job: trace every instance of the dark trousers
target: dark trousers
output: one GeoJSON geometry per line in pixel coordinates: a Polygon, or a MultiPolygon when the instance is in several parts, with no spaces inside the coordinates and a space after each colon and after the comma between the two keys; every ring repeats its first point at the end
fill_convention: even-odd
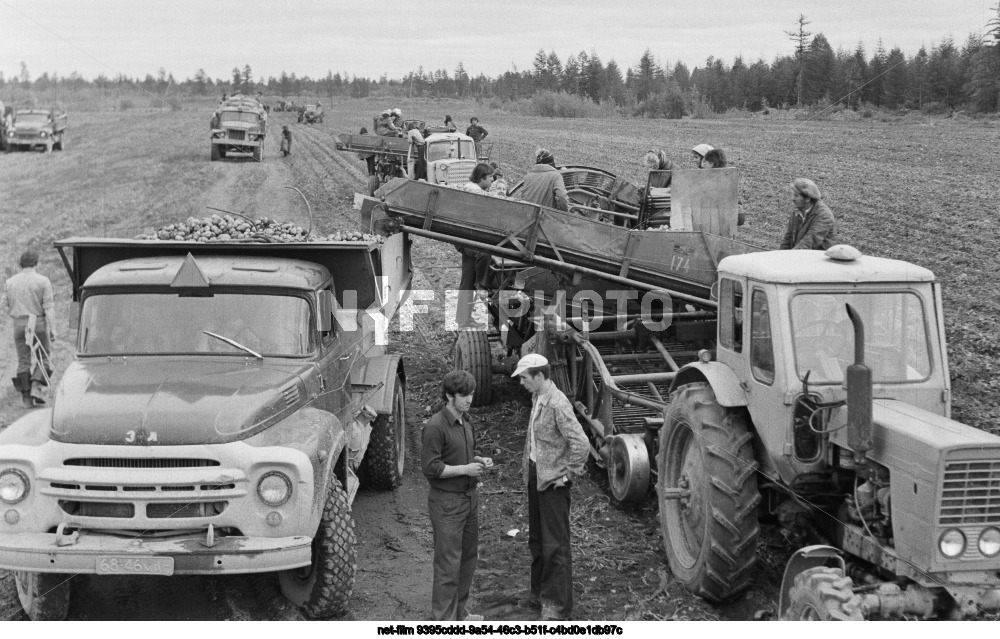
{"type": "MultiPolygon", "coordinates": [[[[25,330],[28,320],[24,318],[15,318],[13,322],[14,332],[13,336],[18,359],[17,374],[29,373],[32,379],[45,385],[45,378],[42,371],[37,365],[32,369],[31,346],[26,339],[25,330]]],[[[41,362],[47,373],[51,374],[51,362],[49,357],[51,349],[46,321],[45,317],[37,317],[35,327],[35,335],[40,343],[43,350],[39,352],[41,362]]]]}
{"type": "Polygon", "coordinates": [[[571,499],[569,486],[537,491],[536,465],[530,462],[528,482],[529,528],[529,548],[532,560],[531,567],[531,598],[539,600],[542,605],[542,618],[570,619],[573,606],[572,560],[569,512],[571,499]]]}
{"type": "Polygon", "coordinates": [[[468,249],[464,249],[462,253],[462,266],[456,313],[456,322],[461,325],[470,322],[474,305],[474,294],[477,286],[484,287],[487,280],[490,262],[491,258],[489,254],[468,249]]]}
{"type": "Polygon", "coordinates": [[[434,536],[433,584],[432,593],[432,619],[436,621],[461,620],[467,616],[466,605],[469,595],[478,558],[478,495],[474,490],[470,494],[445,491],[431,487],[428,496],[428,508],[434,536]]]}

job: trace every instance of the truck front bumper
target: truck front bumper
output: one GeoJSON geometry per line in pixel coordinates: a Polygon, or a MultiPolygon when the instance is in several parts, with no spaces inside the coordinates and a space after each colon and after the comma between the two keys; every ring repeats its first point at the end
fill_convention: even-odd
{"type": "Polygon", "coordinates": [[[69,545],[58,546],[56,542],[68,539],[54,533],[17,533],[0,535],[0,569],[20,571],[58,573],[98,573],[98,563],[104,558],[146,558],[169,557],[174,559],[173,574],[187,575],[259,573],[302,567],[311,564],[311,538],[303,536],[276,538],[250,537],[219,537],[212,547],[207,547],[205,535],[168,539],[133,539],[83,532],[69,545]]]}

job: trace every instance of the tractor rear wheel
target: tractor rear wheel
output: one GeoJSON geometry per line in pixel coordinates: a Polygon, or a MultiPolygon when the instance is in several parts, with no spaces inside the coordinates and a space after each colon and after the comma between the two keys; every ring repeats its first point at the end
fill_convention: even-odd
{"type": "Polygon", "coordinates": [[[756,508],[761,500],[757,485],[751,435],[739,410],[720,407],[711,387],[705,382],[683,385],[674,393],[660,436],[658,463],[658,494],[662,534],[669,563],[673,573],[692,593],[712,602],[725,602],[736,598],[747,590],[755,560],[755,543],[759,533],[756,508]]]}
{"type": "Polygon", "coordinates": [[[362,462],[361,478],[365,486],[381,490],[391,490],[401,486],[405,460],[405,400],[402,380],[397,376],[394,384],[392,413],[387,415],[378,415],[373,424],[369,444],[362,462]]]}
{"type": "Polygon", "coordinates": [[[460,330],[452,350],[452,355],[455,369],[469,372],[475,380],[476,384],[471,406],[476,407],[488,405],[492,398],[492,353],[487,330],[460,330]]]}
{"type": "Polygon", "coordinates": [[[18,597],[23,609],[29,618],[34,621],[63,621],[67,616],[70,598],[70,574],[29,572],[25,571],[15,571],[14,576],[18,597]]]}
{"type": "Polygon", "coordinates": [[[790,620],[825,621],[829,620],[856,621],[865,620],[861,608],[861,600],[852,590],[853,583],[850,577],[845,576],[841,568],[820,566],[805,570],[795,576],[794,583],[789,592],[789,606],[784,618],[790,620]]]}
{"type": "Polygon", "coordinates": [[[310,618],[327,618],[341,615],[347,611],[349,599],[352,593],[357,569],[354,527],[347,495],[337,478],[332,477],[321,520],[312,543],[312,562],[309,566],[279,572],[279,583],[283,594],[310,618]]]}

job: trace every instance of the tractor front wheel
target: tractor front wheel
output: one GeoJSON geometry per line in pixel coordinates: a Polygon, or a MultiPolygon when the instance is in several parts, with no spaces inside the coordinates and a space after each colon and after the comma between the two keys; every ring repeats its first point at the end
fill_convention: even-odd
{"type": "Polygon", "coordinates": [[[788,620],[817,621],[839,620],[848,621],[856,621],[865,620],[861,608],[861,600],[852,590],[853,583],[850,577],[845,576],[841,568],[819,566],[804,571],[795,576],[794,583],[789,593],[789,606],[784,618],[788,620]]]}
{"type": "Polygon", "coordinates": [[[492,353],[487,330],[459,330],[452,352],[455,369],[470,372],[476,383],[471,406],[476,407],[488,405],[492,398],[492,353]]]}
{"type": "Polygon", "coordinates": [[[761,499],[757,486],[752,437],[739,410],[721,407],[708,383],[693,383],[682,386],[674,393],[660,436],[658,463],[658,494],[662,534],[671,570],[690,592],[712,602],[724,602],[737,598],[748,589],[755,560],[755,543],[759,533],[757,507],[761,499]]]}

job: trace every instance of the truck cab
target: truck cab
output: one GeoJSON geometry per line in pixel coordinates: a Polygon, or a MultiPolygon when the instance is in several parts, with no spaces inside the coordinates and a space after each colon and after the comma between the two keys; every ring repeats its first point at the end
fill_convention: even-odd
{"type": "Polygon", "coordinates": [[[467,182],[478,161],[475,144],[471,138],[463,134],[449,133],[434,133],[425,138],[425,145],[416,150],[412,146],[407,158],[408,178],[414,179],[414,168],[417,152],[422,153],[427,165],[426,167],[428,182],[451,186],[460,186],[467,182]]]}
{"type": "Polygon", "coordinates": [[[373,489],[398,487],[403,471],[404,373],[400,357],[385,353],[385,313],[392,314],[410,277],[408,242],[334,242],[267,245],[73,238],[57,242],[73,282],[78,328],[76,356],[60,380],[52,408],[30,413],[0,433],[0,497],[7,513],[0,527],[0,568],[14,570],[21,604],[32,619],[64,618],[69,601],[69,573],[176,575],[276,572],[284,595],[311,616],[326,617],[345,611],[355,570],[350,504],[363,478],[373,489]]]}
{"type": "Polygon", "coordinates": [[[32,150],[38,148],[46,152],[56,150],[60,151],[64,149],[65,137],[65,132],[67,125],[67,117],[65,113],[54,109],[19,109],[14,111],[11,126],[7,129],[6,147],[8,151],[19,149],[32,150]]]}

